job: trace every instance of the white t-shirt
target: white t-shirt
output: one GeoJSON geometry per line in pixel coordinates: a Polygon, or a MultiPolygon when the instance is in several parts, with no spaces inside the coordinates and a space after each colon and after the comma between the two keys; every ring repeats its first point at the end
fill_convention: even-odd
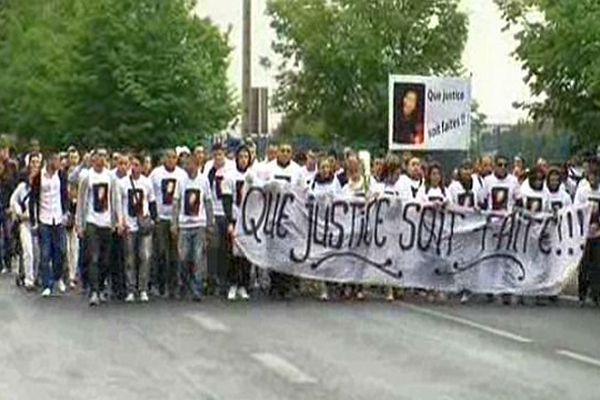
{"type": "Polygon", "coordinates": [[[306,186],[308,187],[313,181],[317,173],[317,171],[316,166],[313,171],[309,171],[306,166],[302,166],[301,168],[304,181],[306,186]]]}
{"type": "Polygon", "coordinates": [[[545,187],[546,195],[546,203],[544,206],[545,211],[550,212],[556,211],[564,207],[568,206],[572,204],[572,200],[570,195],[568,194],[563,185],[561,185],[558,190],[554,192],[550,191],[548,187],[545,187]]]}
{"type": "Polygon", "coordinates": [[[413,179],[407,175],[402,174],[396,183],[395,187],[398,194],[401,200],[406,201],[412,201],[416,199],[417,193],[423,185],[423,180],[417,180],[413,179]]]}
{"type": "Polygon", "coordinates": [[[509,212],[513,209],[515,203],[519,198],[520,194],[519,193],[520,186],[516,177],[510,174],[501,179],[497,178],[494,173],[487,176],[484,180],[480,196],[481,202],[487,202],[487,209],[490,211],[509,212]]]}
{"type": "Polygon", "coordinates": [[[178,182],[174,197],[174,201],[179,202],[179,212],[178,223],[180,228],[191,228],[206,227],[207,223],[206,206],[207,202],[212,202],[211,192],[207,178],[198,171],[196,177],[192,179],[187,175],[178,182]]]}
{"type": "Polygon", "coordinates": [[[278,164],[276,160],[272,160],[265,168],[264,176],[266,181],[273,181],[286,182],[294,186],[301,187],[305,187],[305,183],[304,181],[301,167],[292,160],[287,166],[283,167],[278,164]]]}
{"type": "Polygon", "coordinates": [[[309,187],[310,193],[316,196],[322,196],[326,195],[335,196],[341,193],[342,189],[338,179],[334,176],[332,180],[330,181],[318,183],[314,178],[309,187]]]}
{"type": "Polygon", "coordinates": [[[416,196],[416,201],[422,204],[427,203],[437,203],[444,204],[448,202],[448,193],[445,188],[437,187],[431,187],[427,189],[426,185],[422,185],[418,190],[416,196]]]}
{"type": "Polygon", "coordinates": [[[120,207],[128,231],[133,232],[137,232],[139,228],[137,221],[137,216],[145,216],[149,215],[149,203],[155,201],[154,189],[152,183],[148,177],[141,175],[138,179],[133,181],[133,186],[131,180],[132,176],[125,176],[117,181],[121,202],[120,207]]]}
{"type": "Polygon", "coordinates": [[[460,181],[452,181],[448,188],[449,201],[453,204],[466,208],[471,209],[478,209],[479,190],[481,190],[481,186],[476,178],[472,177],[472,186],[470,190],[466,190],[460,181]]]}
{"type": "Polygon", "coordinates": [[[367,191],[364,185],[364,178],[361,176],[359,180],[354,183],[351,179],[343,186],[341,194],[348,197],[355,197],[366,198],[369,194],[374,193],[383,193],[383,184],[378,182],[372,177],[370,177],[370,182],[369,187],[367,191]]]}
{"type": "Polygon", "coordinates": [[[179,167],[175,167],[173,171],[170,172],[162,165],[155,168],[150,175],[149,178],[151,180],[157,204],[157,211],[159,219],[164,220],[170,220],[172,216],[174,195],[177,184],[180,180],[187,176],[186,172],[179,167]]]}
{"type": "Polygon", "coordinates": [[[531,212],[540,212],[544,211],[544,208],[548,201],[547,198],[547,192],[543,188],[539,190],[535,190],[531,187],[529,183],[529,178],[521,184],[520,191],[520,197],[523,203],[523,207],[527,210],[531,212]]]}
{"type": "Polygon", "coordinates": [[[234,169],[236,169],[235,164],[233,168],[231,168],[231,164],[225,163],[222,167],[216,169],[213,180],[210,178],[210,174],[212,167],[204,170],[204,174],[209,184],[210,190],[211,188],[212,201],[214,209],[214,216],[225,216],[225,213],[222,201],[223,196],[227,190],[225,187],[225,182],[227,174],[234,169]]]}
{"type": "Polygon", "coordinates": [[[226,172],[225,181],[223,188],[224,194],[232,195],[232,216],[235,221],[240,217],[242,203],[245,192],[246,182],[246,176],[251,172],[252,168],[249,168],[245,171],[239,171],[237,167],[226,172]]]}
{"type": "Polygon", "coordinates": [[[114,182],[110,175],[109,171],[105,169],[99,173],[90,168],[86,178],[88,182],[86,215],[84,218],[84,223],[89,223],[102,228],[111,228],[113,224],[113,213],[112,194],[114,182]]]}

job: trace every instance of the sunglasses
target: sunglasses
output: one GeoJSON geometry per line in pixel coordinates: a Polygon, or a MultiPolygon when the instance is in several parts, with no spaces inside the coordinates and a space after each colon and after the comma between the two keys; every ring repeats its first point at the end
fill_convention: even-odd
{"type": "Polygon", "coordinates": [[[497,163],[497,167],[502,168],[508,167],[507,166],[508,164],[506,163],[497,163]]]}
{"type": "Polygon", "coordinates": [[[292,151],[292,149],[290,148],[282,148],[279,150],[283,153],[291,153],[292,151]]]}

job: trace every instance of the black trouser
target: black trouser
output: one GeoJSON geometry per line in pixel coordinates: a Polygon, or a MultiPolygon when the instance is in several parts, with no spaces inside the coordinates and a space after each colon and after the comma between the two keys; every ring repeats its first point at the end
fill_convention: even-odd
{"type": "Polygon", "coordinates": [[[105,289],[105,282],[108,275],[112,232],[112,228],[99,227],[93,224],[87,223],[85,230],[84,239],[88,262],[87,261],[89,283],[91,292],[98,292],[105,289]]]}
{"type": "Polygon", "coordinates": [[[209,288],[217,292],[223,292],[227,289],[226,286],[228,279],[228,272],[230,268],[230,247],[227,235],[228,222],[226,216],[215,216],[215,221],[216,225],[212,236],[209,241],[210,245],[208,255],[208,260],[207,283],[209,288]]]}
{"type": "Polygon", "coordinates": [[[126,284],[124,262],[124,242],[123,237],[116,232],[113,231],[111,241],[111,255],[109,267],[109,271],[111,284],[111,292],[118,298],[125,298],[126,284]]]}
{"type": "Polygon", "coordinates": [[[281,273],[274,271],[270,271],[270,275],[271,283],[270,293],[275,295],[284,296],[288,294],[298,283],[298,279],[293,276],[286,274],[281,273]]]}
{"type": "Polygon", "coordinates": [[[588,295],[591,288],[593,298],[600,296],[600,238],[592,238],[587,241],[585,250],[580,264],[578,280],[578,285],[579,299],[584,302],[588,295]]]}
{"type": "Polygon", "coordinates": [[[160,220],[157,226],[156,233],[157,240],[156,244],[157,254],[155,261],[157,262],[156,279],[160,293],[164,294],[167,289],[170,296],[175,296],[177,291],[178,283],[178,263],[177,242],[170,231],[171,227],[171,221],[167,220],[160,220]]]}
{"type": "Polygon", "coordinates": [[[233,257],[230,263],[230,267],[228,273],[228,280],[231,287],[235,285],[241,287],[248,288],[250,283],[250,276],[251,264],[246,258],[242,257],[233,257]]]}

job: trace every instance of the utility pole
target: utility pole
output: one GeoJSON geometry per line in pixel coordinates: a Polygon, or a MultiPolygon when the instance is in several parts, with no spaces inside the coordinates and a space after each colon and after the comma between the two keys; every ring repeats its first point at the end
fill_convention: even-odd
{"type": "Polygon", "coordinates": [[[251,90],[251,42],[251,0],[243,0],[243,28],[242,61],[242,123],[241,132],[243,137],[249,136],[251,134],[250,130],[251,90]]]}

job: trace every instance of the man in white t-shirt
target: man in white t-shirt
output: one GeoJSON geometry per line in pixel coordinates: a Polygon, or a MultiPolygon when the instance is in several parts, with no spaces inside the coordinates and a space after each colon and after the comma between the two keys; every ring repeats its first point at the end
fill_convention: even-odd
{"type": "MultiPolygon", "coordinates": [[[[278,148],[277,158],[268,163],[264,170],[264,180],[267,182],[278,182],[284,185],[288,185],[298,187],[304,187],[305,185],[301,167],[292,160],[293,153],[291,145],[283,143],[278,148]]],[[[298,281],[291,276],[274,271],[271,271],[270,275],[271,279],[271,294],[281,298],[288,297],[292,288],[298,281]]]]}
{"type": "Polygon", "coordinates": [[[206,270],[206,249],[207,229],[211,229],[214,225],[213,202],[208,180],[199,170],[198,159],[191,157],[186,160],[186,176],[178,183],[174,198],[174,204],[171,231],[172,235],[177,238],[179,259],[181,263],[182,288],[186,291],[190,292],[194,301],[201,301],[204,274],[206,270]]]}
{"type": "Polygon", "coordinates": [[[177,244],[170,233],[173,214],[173,206],[176,186],[186,175],[184,170],[177,166],[178,158],[175,150],[167,150],[165,154],[163,164],[155,168],[151,173],[149,177],[152,183],[156,199],[158,219],[155,233],[156,237],[156,264],[151,272],[151,283],[156,290],[157,288],[160,295],[168,294],[172,299],[176,296],[178,263],[177,244]]]}
{"type": "Polygon", "coordinates": [[[106,163],[107,153],[104,149],[95,150],[92,156],[92,167],[81,181],[78,197],[78,206],[75,223],[78,235],[84,239],[84,245],[90,256],[89,264],[90,306],[95,306],[107,299],[104,292],[105,282],[107,278],[110,259],[110,251],[111,235],[115,226],[119,231],[123,230],[122,216],[119,211],[119,199],[115,181],[105,167],[106,163]]]}
{"type": "Polygon", "coordinates": [[[495,167],[494,172],[486,177],[483,182],[479,200],[483,209],[496,213],[503,214],[510,213],[516,203],[520,198],[520,186],[518,180],[512,175],[508,173],[508,162],[506,157],[502,156],[497,156],[495,162],[495,167]]]}
{"type": "Polygon", "coordinates": [[[156,220],[156,205],[153,185],[150,179],[141,174],[143,157],[136,155],[130,155],[129,162],[131,167],[130,174],[124,176],[118,180],[118,186],[121,212],[125,226],[123,234],[124,244],[126,302],[133,302],[137,293],[141,302],[147,302],[149,298],[147,293],[148,287],[152,241],[152,232],[140,229],[139,221],[146,219],[150,216],[152,220],[156,220]]]}

